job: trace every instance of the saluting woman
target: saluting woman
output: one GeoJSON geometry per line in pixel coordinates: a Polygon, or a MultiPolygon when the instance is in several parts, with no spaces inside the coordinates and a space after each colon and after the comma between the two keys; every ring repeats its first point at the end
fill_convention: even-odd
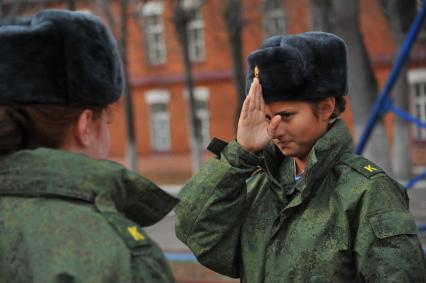
{"type": "Polygon", "coordinates": [[[320,32],[309,32],[303,34],[273,37],[266,40],[259,49],[250,54],[247,84],[249,90],[242,109],[236,139],[228,144],[215,139],[208,147],[218,156],[210,161],[185,186],[180,194],[181,202],[176,209],[177,218],[176,229],[177,236],[190,247],[201,263],[217,272],[252,283],[273,282],[426,282],[425,259],[416,232],[416,226],[408,210],[407,192],[376,165],[363,157],[354,155],[352,137],[339,115],[344,111],[347,88],[346,48],[343,40],[332,34],[320,32]]]}

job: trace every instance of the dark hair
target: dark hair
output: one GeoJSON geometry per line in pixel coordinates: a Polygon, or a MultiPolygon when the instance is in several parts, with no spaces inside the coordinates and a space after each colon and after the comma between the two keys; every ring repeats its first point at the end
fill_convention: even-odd
{"type": "Polygon", "coordinates": [[[66,106],[64,105],[0,105],[0,154],[4,154],[13,151],[23,149],[28,149],[40,147],[57,148],[61,146],[69,131],[73,122],[77,121],[82,112],[86,109],[92,109],[95,121],[100,118],[103,110],[109,106],[97,107],[66,106]]]}
{"type": "MultiPolygon", "coordinates": [[[[340,114],[344,112],[346,108],[346,98],[342,96],[338,96],[340,97],[335,97],[335,107],[330,119],[332,119],[336,118],[340,116],[340,114]]],[[[316,100],[310,100],[306,101],[309,102],[311,104],[314,115],[317,117],[319,116],[319,110],[320,112],[319,105],[320,101],[324,100],[323,99],[320,99],[316,100]]]]}

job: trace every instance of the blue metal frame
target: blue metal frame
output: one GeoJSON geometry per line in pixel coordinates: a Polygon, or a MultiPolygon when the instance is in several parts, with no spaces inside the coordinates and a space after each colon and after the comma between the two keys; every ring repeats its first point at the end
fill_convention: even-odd
{"type": "Polygon", "coordinates": [[[356,153],[361,155],[368,141],[370,135],[379,117],[379,115],[386,105],[387,100],[390,92],[397,79],[400,72],[407,58],[421,28],[425,18],[426,14],[426,2],[423,2],[422,8],[416,17],[410,28],[408,35],[407,35],[400,52],[395,63],[393,64],[391,72],[381,93],[379,97],[374,104],[372,112],[369,118],[365,129],[362,135],[359,143],[356,148],[356,153]]]}
{"type": "Polygon", "coordinates": [[[165,252],[165,256],[168,261],[173,262],[197,262],[197,260],[194,254],[190,252],[165,252]]]}

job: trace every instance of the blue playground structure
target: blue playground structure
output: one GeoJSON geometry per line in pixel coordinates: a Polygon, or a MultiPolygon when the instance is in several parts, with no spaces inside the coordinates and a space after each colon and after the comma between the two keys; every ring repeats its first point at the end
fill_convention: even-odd
{"type": "MultiPolygon", "coordinates": [[[[379,96],[373,105],[373,109],[359,143],[356,148],[356,153],[361,155],[366,145],[374,127],[380,115],[384,114],[390,111],[401,118],[416,125],[417,127],[426,128],[426,121],[422,121],[395,107],[389,96],[390,92],[396,81],[399,75],[401,70],[407,59],[411,49],[415,42],[422,26],[426,15],[426,4],[423,4],[421,9],[412,24],[401,49],[392,67],[392,69],[384,86],[379,96]]],[[[405,187],[408,189],[412,188],[414,184],[422,179],[426,178],[426,172],[406,182],[405,187]]]]}
{"type": "MultiPolygon", "coordinates": [[[[395,107],[389,96],[389,94],[397,79],[403,66],[407,59],[411,49],[415,42],[422,26],[426,15],[426,4],[423,2],[421,9],[412,24],[401,49],[392,67],[391,73],[389,75],[384,87],[381,92],[374,105],[373,104],[373,109],[359,143],[356,148],[356,153],[361,155],[367,143],[371,133],[380,115],[384,114],[390,111],[394,113],[397,116],[407,121],[412,123],[418,127],[426,128],[426,121],[422,121],[399,109],[395,107]]],[[[419,181],[426,178],[426,172],[423,173],[408,181],[405,185],[405,189],[410,189],[419,181]]],[[[426,224],[418,224],[417,226],[419,233],[426,233],[426,224]]],[[[426,254],[426,248],[423,248],[423,249],[426,254]]]]}

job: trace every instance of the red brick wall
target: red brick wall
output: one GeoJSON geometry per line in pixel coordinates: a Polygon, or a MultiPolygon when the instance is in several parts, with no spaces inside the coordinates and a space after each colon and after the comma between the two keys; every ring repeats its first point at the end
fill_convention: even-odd
{"type": "MultiPolygon", "coordinates": [[[[182,94],[184,89],[184,70],[181,58],[181,53],[172,21],[174,0],[165,0],[164,19],[167,54],[166,64],[158,66],[150,66],[147,62],[144,51],[144,39],[137,21],[134,4],[130,4],[128,13],[129,17],[128,63],[132,86],[132,94],[138,152],[144,156],[157,154],[151,150],[149,134],[149,115],[144,96],[145,92],[154,89],[168,89],[170,93],[171,154],[185,154],[189,153],[188,137],[187,104],[182,94]]],[[[208,87],[210,94],[209,102],[211,135],[227,140],[233,139],[235,130],[236,89],[233,82],[231,52],[222,18],[221,1],[208,0],[203,8],[203,14],[205,30],[206,61],[193,63],[193,72],[196,86],[208,87]]],[[[375,67],[378,84],[382,87],[389,73],[395,49],[395,45],[377,0],[361,0],[361,28],[369,55],[375,67]]],[[[261,43],[264,37],[262,29],[260,0],[243,0],[245,24],[243,34],[243,54],[244,58],[261,43]]],[[[283,0],[287,22],[287,29],[290,34],[307,31],[309,27],[308,0],[283,0]]],[[[123,98],[116,104],[115,117],[111,125],[112,138],[111,155],[120,158],[125,154],[126,129],[123,98]]],[[[412,142],[413,164],[426,164],[426,142],[412,142]]],[[[95,7],[94,1],[78,1],[78,9],[88,9],[104,18],[102,11],[95,7]]],[[[119,35],[119,1],[110,1],[116,18],[115,34],[119,35]]],[[[350,104],[342,116],[352,131],[352,117],[350,104]]],[[[392,135],[392,117],[390,113],[385,120],[387,125],[389,139],[392,135]]],[[[421,60],[412,61],[411,66],[426,66],[424,54],[421,60]]],[[[421,44],[417,44],[416,50],[423,54],[426,48],[421,44]]]]}

